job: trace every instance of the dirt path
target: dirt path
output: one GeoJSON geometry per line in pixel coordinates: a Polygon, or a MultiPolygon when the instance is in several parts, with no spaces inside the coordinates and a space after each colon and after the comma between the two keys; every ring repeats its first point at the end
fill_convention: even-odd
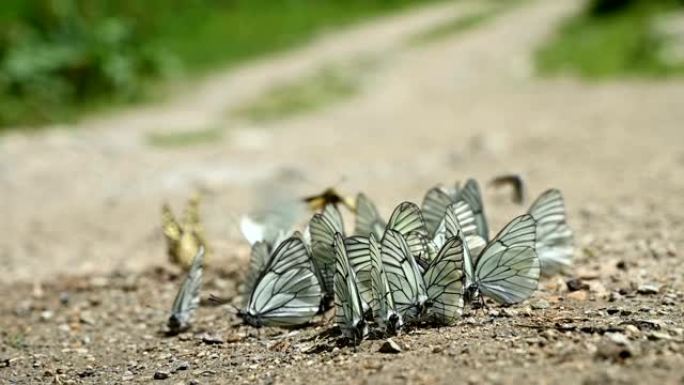
{"type": "MultiPolygon", "coordinates": [[[[646,380],[677,384],[684,377],[682,305],[684,298],[682,255],[684,248],[684,131],[684,81],[637,81],[589,84],[569,79],[544,80],[533,77],[530,54],[564,16],[579,8],[575,1],[531,1],[476,29],[423,47],[408,48],[400,42],[412,33],[466,11],[467,6],[437,6],[325,38],[313,46],[206,81],[194,91],[170,103],[82,124],[82,130],[53,132],[27,137],[13,135],[0,139],[0,233],[0,279],[6,282],[90,271],[105,273],[120,268],[148,271],[143,275],[71,280],[52,284],[29,300],[30,287],[22,284],[0,311],[5,340],[21,332],[28,348],[5,348],[3,354],[20,358],[6,372],[21,380],[60,377],[90,383],[129,381],[148,383],[156,370],[169,370],[186,360],[191,370],[172,372],[170,383],[198,380],[202,383],[307,383],[310,378],[327,378],[332,383],[496,383],[639,383],[646,380]],[[212,274],[208,288],[230,296],[235,291],[236,257],[246,257],[235,226],[235,215],[251,206],[255,189],[271,181],[281,181],[298,193],[307,193],[335,183],[344,191],[366,191],[386,211],[403,199],[419,200],[427,186],[472,175],[482,179],[511,170],[526,175],[533,196],[551,185],[564,191],[578,243],[576,276],[584,277],[590,288],[570,297],[561,279],[546,280],[538,297],[549,307],[528,305],[467,318],[456,328],[410,332],[399,339],[407,351],[397,356],[377,355],[378,341],[364,343],[356,354],[345,348],[319,354],[302,353],[319,343],[307,339],[325,330],[321,327],[282,336],[280,330],[259,335],[245,327],[233,328],[229,309],[201,308],[198,329],[222,335],[225,343],[211,347],[189,335],[187,340],[159,339],[156,333],[177,282],[168,272],[144,270],[165,260],[158,224],[159,204],[167,198],[177,205],[195,188],[205,192],[204,217],[224,272],[212,274]],[[324,63],[368,52],[387,52],[388,58],[360,96],[305,116],[258,126],[227,120],[225,109],[254,95],[276,81],[305,73],[324,63]],[[219,122],[228,128],[224,141],[195,147],[162,149],[147,146],[144,135],[162,128],[181,129],[201,128],[219,122]],[[70,307],[60,306],[55,294],[61,290],[74,294],[70,307]],[[655,283],[658,293],[649,296],[636,288],[655,283]]],[[[485,194],[493,228],[519,210],[491,191],[485,194]]]]}

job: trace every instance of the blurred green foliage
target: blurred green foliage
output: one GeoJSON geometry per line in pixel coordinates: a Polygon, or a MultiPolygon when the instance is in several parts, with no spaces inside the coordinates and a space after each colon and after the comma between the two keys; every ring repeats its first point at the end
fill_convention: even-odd
{"type": "Polygon", "coordinates": [[[586,12],[570,19],[561,27],[555,37],[537,51],[536,59],[539,70],[544,74],[565,73],[577,74],[586,78],[602,78],[620,76],[665,76],[684,72],[684,66],[664,62],[660,53],[666,40],[656,32],[654,25],[655,18],[669,12],[679,10],[684,6],[684,0],[593,0],[588,3],[586,12]]]}
{"type": "Polygon", "coordinates": [[[181,73],[197,73],[287,47],[312,37],[322,30],[419,2],[407,0],[1,0],[0,5],[0,127],[17,124],[37,124],[68,119],[83,111],[108,105],[139,100],[147,96],[150,80],[181,73]]]}

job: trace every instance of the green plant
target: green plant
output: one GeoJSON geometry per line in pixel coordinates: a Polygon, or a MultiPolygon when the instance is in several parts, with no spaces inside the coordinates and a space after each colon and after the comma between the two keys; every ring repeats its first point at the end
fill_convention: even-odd
{"type": "Polygon", "coordinates": [[[635,0],[633,4],[618,12],[597,16],[587,12],[570,19],[560,27],[554,38],[539,49],[536,53],[537,66],[542,74],[572,73],[588,78],[603,78],[623,75],[634,76],[666,76],[683,72],[683,66],[663,62],[659,53],[664,43],[663,37],[658,34],[653,27],[654,18],[677,7],[677,2],[671,1],[646,2],[635,0]]]}
{"type": "Polygon", "coordinates": [[[47,122],[69,120],[93,109],[143,100],[149,97],[158,79],[181,73],[192,75],[286,48],[314,37],[329,28],[348,24],[366,17],[402,8],[418,2],[406,0],[111,0],[4,0],[0,2],[0,127],[17,124],[39,124],[47,122]]]}

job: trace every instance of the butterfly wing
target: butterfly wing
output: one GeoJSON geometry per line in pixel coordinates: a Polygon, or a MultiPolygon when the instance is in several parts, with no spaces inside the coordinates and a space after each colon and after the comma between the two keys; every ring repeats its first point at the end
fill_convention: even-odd
{"type": "Polygon", "coordinates": [[[241,232],[250,245],[254,245],[255,243],[265,241],[265,226],[262,224],[257,222],[248,216],[242,216],[240,220],[240,228],[241,232]]]}
{"type": "Polygon", "coordinates": [[[253,244],[251,249],[250,262],[249,268],[245,283],[244,293],[248,295],[252,292],[259,276],[268,263],[270,256],[268,243],[260,241],[253,244]]]}
{"type": "Polygon", "coordinates": [[[385,271],[384,272],[380,248],[380,244],[372,233],[369,239],[370,271],[371,291],[371,308],[374,319],[377,325],[386,332],[388,330],[394,332],[401,328],[403,321],[400,315],[396,312],[394,302],[385,271]]]}
{"type": "Polygon", "coordinates": [[[354,271],[351,267],[348,258],[344,240],[342,234],[336,233],[334,244],[336,259],[336,268],[334,282],[335,322],[341,329],[345,337],[356,342],[360,342],[367,332],[365,329],[365,322],[363,318],[363,309],[362,300],[359,293],[357,285],[357,280],[354,271]]]}
{"type": "Polygon", "coordinates": [[[176,220],[174,215],[169,205],[165,203],[162,207],[162,230],[164,235],[168,242],[177,242],[180,237],[181,233],[181,229],[180,225],[176,220]]]}
{"type": "Polygon", "coordinates": [[[422,214],[425,222],[426,231],[430,236],[434,237],[436,231],[441,223],[448,206],[455,202],[457,194],[453,195],[449,194],[442,186],[436,186],[428,190],[421,205],[422,214]]]}
{"type": "Polygon", "coordinates": [[[381,256],[383,267],[385,271],[389,286],[398,313],[402,315],[404,319],[411,320],[417,319],[427,298],[426,296],[424,283],[419,271],[419,268],[408,247],[402,235],[398,232],[391,229],[387,229],[381,243],[381,256]]]}
{"type": "Polygon", "coordinates": [[[448,207],[444,217],[444,227],[445,231],[444,238],[447,239],[452,237],[460,232],[467,241],[469,249],[473,255],[478,255],[487,244],[479,234],[474,213],[469,204],[461,200],[448,207]]]}
{"type": "Polygon", "coordinates": [[[357,236],[348,237],[344,239],[347,257],[357,279],[358,287],[359,292],[364,304],[371,304],[371,271],[370,238],[356,235],[357,236]]]}
{"type": "Polygon", "coordinates": [[[527,214],[515,218],[499,232],[495,238],[485,247],[477,261],[474,271],[474,279],[482,293],[500,303],[510,304],[520,302],[526,299],[537,289],[540,272],[540,262],[535,251],[536,233],[536,221],[532,216],[527,214]]]}
{"type": "Polygon", "coordinates": [[[463,269],[464,255],[464,245],[460,233],[447,240],[427,269],[423,277],[425,282],[427,297],[427,313],[430,320],[445,325],[451,325],[462,315],[464,304],[464,273],[463,269]]]}
{"type": "Polygon", "coordinates": [[[436,254],[437,247],[436,247],[435,243],[419,232],[414,231],[408,234],[404,237],[410,252],[413,256],[421,270],[422,273],[427,266],[436,254]]]}
{"type": "Polygon", "coordinates": [[[335,205],[327,205],[321,214],[314,214],[309,224],[309,229],[311,237],[312,259],[325,293],[331,298],[333,294],[333,283],[335,271],[335,257],[334,242],[336,233],[344,233],[344,229],[342,217],[339,211],[335,205]]]}
{"type": "Polygon", "coordinates": [[[309,253],[301,235],[297,232],[291,237],[282,242],[272,254],[267,265],[260,275],[250,296],[247,307],[241,313],[245,321],[255,326],[289,326],[300,325],[310,321],[314,315],[318,312],[321,298],[321,288],[314,270],[309,253]]]}
{"type": "Polygon", "coordinates": [[[537,239],[536,248],[542,267],[542,273],[546,275],[551,275],[561,271],[567,268],[571,265],[574,248],[574,238],[573,233],[566,220],[566,212],[563,198],[559,190],[552,189],[543,193],[532,205],[528,212],[531,215],[537,220],[537,239]]]}
{"type": "Polygon", "coordinates": [[[355,211],[355,225],[354,234],[366,237],[372,232],[377,237],[381,237],[386,225],[384,221],[380,216],[376,207],[363,193],[359,193],[356,198],[355,211]]]}
{"type": "Polygon", "coordinates": [[[420,208],[415,204],[411,202],[403,202],[397,206],[393,212],[387,224],[386,228],[397,232],[404,236],[405,236],[412,232],[418,233],[424,236],[428,236],[427,232],[420,208]]]}
{"type": "Polygon", "coordinates": [[[168,321],[168,325],[171,332],[176,333],[188,328],[190,324],[190,320],[200,301],[200,291],[202,278],[203,264],[205,251],[204,247],[200,246],[198,251],[194,258],[189,271],[178,292],[175,298],[172,306],[171,315],[168,321]]]}
{"type": "Polygon", "coordinates": [[[489,241],[489,233],[488,224],[484,212],[484,208],[478,183],[473,179],[469,179],[461,191],[460,195],[462,200],[463,200],[469,205],[475,216],[475,223],[477,227],[478,233],[485,241],[489,241]]]}

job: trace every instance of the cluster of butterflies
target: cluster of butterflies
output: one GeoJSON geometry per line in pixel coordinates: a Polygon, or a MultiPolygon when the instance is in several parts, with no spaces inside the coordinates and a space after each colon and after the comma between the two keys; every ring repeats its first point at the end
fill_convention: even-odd
{"type": "MultiPolygon", "coordinates": [[[[353,234],[347,234],[337,202],[331,199],[324,200],[319,213],[314,214],[304,232],[266,231],[267,224],[258,224],[245,216],[241,228],[252,246],[249,270],[244,287],[244,306],[237,312],[244,322],[253,326],[294,326],[309,323],[317,315],[334,308],[335,322],[346,339],[355,344],[370,334],[385,336],[399,333],[406,324],[452,325],[461,317],[466,305],[484,305],[484,296],[502,304],[514,304],[524,300],[536,291],[541,274],[554,274],[570,265],[573,252],[573,234],[567,223],[562,194],[554,189],[544,192],[531,206],[527,213],[513,219],[491,239],[479,187],[472,178],[461,187],[434,187],[427,192],[421,206],[408,202],[399,203],[387,221],[381,217],[375,205],[361,192],[353,202],[344,203],[356,215],[353,234]]],[[[199,251],[175,301],[168,327],[178,330],[188,325],[191,312],[185,309],[197,307],[203,250],[199,251]]]]}

